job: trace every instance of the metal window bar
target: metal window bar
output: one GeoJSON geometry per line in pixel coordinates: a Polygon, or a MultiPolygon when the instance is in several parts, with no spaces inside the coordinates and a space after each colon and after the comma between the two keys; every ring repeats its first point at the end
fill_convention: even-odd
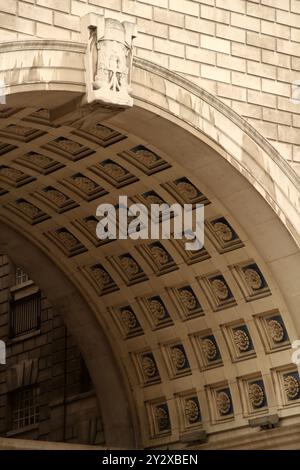
{"type": "Polygon", "coordinates": [[[25,334],[29,333],[40,328],[40,322],[41,300],[40,294],[36,294],[28,298],[12,302],[10,310],[10,318],[11,336],[14,337],[25,334]]]}

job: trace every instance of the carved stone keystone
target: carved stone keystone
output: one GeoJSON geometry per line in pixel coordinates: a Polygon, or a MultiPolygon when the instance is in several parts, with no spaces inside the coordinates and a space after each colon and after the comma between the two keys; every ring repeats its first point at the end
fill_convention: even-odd
{"type": "Polygon", "coordinates": [[[134,101],[130,95],[130,87],[132,63],[132,58],[133,40],[136,36],[136,25],[127,21],[121,22],[119,20],[93,14],[89,14],[82,18],[82,32],[84,40],[87,42],[86,67],[87,103],[93,103],[98,102],[111,107],[131,107],[134,101]]]}

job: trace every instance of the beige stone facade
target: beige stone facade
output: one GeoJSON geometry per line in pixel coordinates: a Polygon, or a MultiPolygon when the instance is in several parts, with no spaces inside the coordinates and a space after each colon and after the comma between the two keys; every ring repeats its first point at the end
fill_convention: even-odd
{"type": "Polygon", "coordinates": [[[297,0],[266,0],[258,1],[234,0],[230,2],[210,0],[199,1],[185,0],[136,1],[128,0],[63,0],[9,1],[2,0],[0,5],[1,17],[0,41],[37,38],[44,39],[58,39],[66,41],[81,41],[80,18],[89,12],[136,22],[139,32],[135,43],[137,57],[144,58],[182,75],[217,96],[250,123],[279,150],[285,159],[292,163],[295,170],[299,173],[300,158],[299,123],[299,103],[291,102],[292,82],[299,79],[300,64],[299,59],[299,40],[300,8],[297,0]]]}
{"type": "Polygon", "coordinates": [[[1,213],[0,248],[33,278],[62,317],[80,349],[92,377],[101,409],[107,447],[171,448],[299,448],[300,373],[292,358],[292,343],[300,338],[300,270],[299,129],[300,103],[298,99],[300,2],[279,0],[244,1],[193,0],[105,1],[38,0],[0,2],[1,41],[0,46],[0,75],[7,102],[0,107],[0,185],[1,213]],[[178,240],[118,240],[103,244],[95,235],[97,205],[103,202],[117,204],[120,193],[127,196],[131,202],[205,203],[205,249],[188,253],[178,240]],[[110,30],[118,31],[118,47],[110,30]]]}

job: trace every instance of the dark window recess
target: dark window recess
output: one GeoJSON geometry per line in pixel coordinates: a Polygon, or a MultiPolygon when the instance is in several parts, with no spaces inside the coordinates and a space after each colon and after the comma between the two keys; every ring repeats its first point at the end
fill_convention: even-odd
{"type": "Polygon", "coordinates": [[[40,294],[36,294],[26,298],[11,302],[10,309],[10,327],[11,337],[15,337],[29,333],[39,329],[40,328],[41,308],[41,298],[40,294]]]}
{"type": "Polygon", "coordinates": [[[26,427],[32,425],[37,424],[39,420],[39,411],[38,402],[39,388],[36,386],[29,386],[15,391],[11,393],[11,430],[18,430],[26,427]]]}

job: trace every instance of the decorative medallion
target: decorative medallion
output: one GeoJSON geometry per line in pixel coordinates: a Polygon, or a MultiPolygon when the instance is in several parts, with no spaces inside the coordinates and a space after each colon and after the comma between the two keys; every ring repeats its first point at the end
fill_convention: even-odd
{"type": "Polygon", "coordinates": [[[283,380],[283,384],[285,393],[288,400],[291,401],[296,400],[300,398],[300,387],[299,376],[297,372],[293,373],[284,375],[283,380]]]}
{"type": "Polygon", "coordinates": [[[35,180],[35,178],[28,175],[17,169],[3,165],[1,165],[0,168],[0,180],[9,185],[16,188],[20,187],[31,182],[35,180]]]}
{"type": "Polygon", "coordinates": [[[91,141],[103,147],[107,147],[126,138],[126,136],[104,125],[99,122],[95,122],[97,123],[87,126],[87,127],[83,125],[80,129],[76,129],[73,134],[83,138],[91,141]]]}
{"type": "Polygon", "coordinates": [[[170,293],[174,298],[174,300],[178,308],[179,313],[181,317],[185,320],[203,314],[203,310],[201,305],[194,291],[190,285],[182,285],[182,286],[170,288],[168,289],[170,293]]]}
{"type": "Polygon", "coordinates": [[[140,359],[144,377],[146,382],[152,382],[153,384],[153,379],[154,381],[160,380],[159,374],[154,357],[152,353],[145,353],[141,355],[140,359]]]}
{"type": "Polygon", "coordinates": [[[223,301],[227,299],[229,295],[229,289],[227,285],[223,280],[219,278],[214,278],[216,279],[212,279],[211,282],[212,289],[217,298],[221,301],[223,301]]]}
{"type": "Polygon", "coordinates": [[[94,181],[81,173],[77,173],[66,179],[62,182],[72,190],[81,196],[84,200],[90,201],[107,194],[108,192],[94,181]]]}
{"type": "Polygon", "coordinates": [[[215,273],[210,275],[204,276],[198,279],[205,294],[213,310],[216,311],[230,307],[236,305],[235,299],[223,275],[218,273],[215,273]]]}
{"type": "Polygon", "coordinates": [[[201,344],[203,353],[206,358],[209,362],[216,360],[218,355],[218,350],[216,345],[214,341],[210,338],[203,338],[201,344]]]}
{"type": "Polygon", "coordinates": [[[199,402],[197,397],[191,397],[186,399],[184,405],[184,409],[185,417],[188,423],[188,424],[193,425],[196,423],[201,422],[201,414],[200,409],[199,402]]]}
{"type": "Polygon", "coordinates": [[[132,358],[135,365],[137,369],[138,377],[139,375],[140,384],[144,386],[152,385],[161,381],[160,377],[156,362],[153,353],[149,350],[141,352],[132,354],[132,358]]]}
{"type": "Polygon", "coordinates": [[[154,407],[154,415],[156,427],[158,433],[169,432],[171,428],[168,406],[166,403],[164,403],[154,407]]]}
{"type": "Polygon", "coordinates": [[[178,346],[171,347],[171,357],[176,370],[180,371],[185,369],[190,366],[189,365],[183,346],[180,345],[178,346]]]}
{"type": "Polygon", "coordinates": [[[262,384],[262,381],[256,381],[258,382],[249,383],[248,387],[248,391],[249,399],[251,405],[254,409],[261,408],[266,405],[265,404],[266,400],[265,399],[265,393],[264,388],[262,384]]]}
{"type": "Polygon", "coordinates": [[[227,220],[223,217],[218,217],[216,218],[212,218],[205,221],[206,233],[208,237],[220,254],[243,247],[244,245],[240,239],[227,220]]]}
{"type": "Polygon", "coordinates": [[[176,239],[172,237],[170,241],[172,243],[186,263],[186,264],[190,265],[201,262],[210,258],[210,255],[207,250],[203,246],[201,249],[195,250],[188,250],[185,248],[185,244],[190,242],[194,240],[186,238],[183,233],[181,239],[176,239]]]}
{"type": "Polygon", "coordinates": [[[251,289],[256,290],[261,289],[263,285],[263,280],[256,270],[250,268],[246,268],[244,272],[246,282],[249,286],[251,289]]]}
{"type": "Polygon", "coordinates": [[[229,389],[223,389],[225,390],[220,390],[216,392],[216,400],[217,408],[221,416],[226,416],[232,413],[232,408],[231,395],[229,389]]]}
{"type": "Polygon", "coordinates": [[[18,163],[24,166],[34,170],[42,174],[46,175],[58,170],[64,167],[63,164],[45,155],[38,153],[34,151],[31,151],[14,160],[18,163]]]}
{"type": "Polygon", "coordinates": [[[258,329],[264,345],[267,352],[275,350],[279,350],[286,349],[290,347],[290,343],[289,336],[287,331],[282,317],[279,312],[268,312],[267,313],[255,316],[255,322],[258,329]]]}
{"type": "Polygon", "coordinates": [[[231,356],[233,362],[249,359],[256,356],[254,346],[247,326],[242,320],[225,325],[222,325],[221,330],[225,337],[231,356]]]}
{"type": "Polygon", "coordinates": [[[143,256],[144,254],[147,261],[148,261],[157,276],[163,275],[172,271],[178,269],[177,265],[171,256],[160,242],[156,241],[158,242],[154,242],[138,246],[137,249],[143,256]]]}
{"type": "Polygon", "coordinates": [[[204,194],[200,191],[196,187],[188,178],[183,177],[167,183],[163,183],[161,186],[165,189],[181,204],[209,204],[209,201],[204,194]]]}
{"type": "Polygon", "coordinates": [[[249,350],[251,343],[251,341],[248,335],[244,330],[238,328],[233,330],[233,338],[236,345],[238,347],[239,351],[244,352],[249,350]]]}
{"type": "Polygon", "coordinates": [[[88,216],[81,218],[83,219],[77,219],[73,221],[72,222],[73,225],[97,247],[114,241],[113,239],[108,238],[103,240],[98,238],[96,234],[96,229],[99,221],[95,216],[91,215],[92,216],[88,216]]]}
{"type": "Polygon", "coordinates": [[[69,257],[71,257],[87,251],[86,247],[66,228],[63,227],[58,229],[50,231],[45,234],[51,241],[69,257]]]}
{"type": "Polygon", "coordinates": [[[261,298],[271,294],[270,290],[264,277],[257,264],[251,261],[244,263],[231,267],[232,272],[246,300],[249,301],[261,298]]]}
{"type": "Polygon", "coordinates": [[[160,299],[154,297],[149,299],[149,309],[154,318],[159,322],[169,315],[163,303],[160,299]]]}
{"type": "Polygon", "coordinates": [[[77,203],[66,195],[66,194],[52,186],[48,186],[37,192],[33,195],[39,200],[49,206],[58,213],[63,213],[76,207],[78,207],[77,203]]]}
{"type": "Polygon", "coordinates": [[[47,144],[43,145],[43,148],[59,154],[71,161],[76,161],[80,159],[88,156],[94,153],[93,149],[88,148],[76,141],[69,139],[65,137],[58,137],[52,141],[48,142],[47,144]]]}
{"type": "Polygon", "coordinates": [[[0,136],[2,136],[6,138],[12,138],[19,141],[26,143],[27,143],[45,134],[45,132],[41,130],[23,126],[24,125],[16,124],[9,124],[4,128],[0,129],[0,136]]]}
{"type": "Polygon", "coordinates": [[[190,374],[191,372],[190,366],[184,347],[181,343],[166,344],[162,346],[162,350],[166,360],[170,377],[170,378],[177,377],[190,374]]]}
{"type": "Polygon", "coordinates": [[[280,343],[285,340],[285,333],[284,328],[281,323],[277,320],[272,318],[267,320],[267,324],[269,333],[272,339],[275,343],[280,343]]]}
{"type": "Polygon", "coordinates": [[[119,320],[121,327],[122,331],[125,335],[126,338],[137,336],[143,334],[142,328],[131,306],[127,305],[114,309],[113,316],[117,316],[119,320]]]}
{"type": "Polygon", "coordinates": [[[158,172],[170,167],[171,165],[154,152],[148,149],[142,145],[140,145],[122,153],[119,155],[130,163],[134,165],[142,171],[147,175],[151,175],[158,172]]]}
{"type": "Polygon", "coordinates": [[[116,188],[120,188],[138,181],[137,177],[131,173],[125,168],[119,164],[110,159],[106,159],[101,162],[94,165],[89,169],[99,176],[107,181],[116,188]]]}
{"type": "Polygon", "coordinates": [[[110,256],[107,258],[111,263],[117,270],[120,276],[121,276],[128,286],[144,281],[148,279],[146,275],[140,266],[130,253],[125,253],[118,256],[110,256]]]}
{"type": "MultiPolygon", "coordinates": [[[[149,190],[149,191],[144,192],[131,197],[131,198],[133,202],[138,204],[140,203],[145,205],[150,213],[151,213],[151,209],[153,204],[158,205],[168,204],[163,199],[157,192],[153,190],[149,190]]],[[[165,207],[165,210],[160,211],[158,216],[159,217],[155,218],[155,214],[152,214],[153,216],[152,220],[156,223],[158,223],[166,217],[170,218],[170,214],[169,212],[165,207]]],[[[173,217],[173,215],[171,212],[171,217],[173,217]]]]}
{"type": "Polygon", "coordinates": [[[205,331],[191,335],[191,338],[194,349],[195,354],[198,360],[201,370],[205,370],[215,368],[223,365],[221,354],[215,337],[210,330],[205,330],[205,331]]]}
{"type": "Polygon", "coordinates": [[[85,266],[82,270],[83,273],[88,279],[92,284],[97,293],[101,296],[118,290],[118,287],[111,276],[105,268],[99,263],[89,266],[85,266]]]}
{"type": "Polygon", "coordinates": [[[23,198],[19,198],[15,202],[7,204],[7,207],[18,215],[26,221],[32,225],[34,225],[50,218],[50,216],[44,212],[39,208],[33,204],[23,198]]]}

